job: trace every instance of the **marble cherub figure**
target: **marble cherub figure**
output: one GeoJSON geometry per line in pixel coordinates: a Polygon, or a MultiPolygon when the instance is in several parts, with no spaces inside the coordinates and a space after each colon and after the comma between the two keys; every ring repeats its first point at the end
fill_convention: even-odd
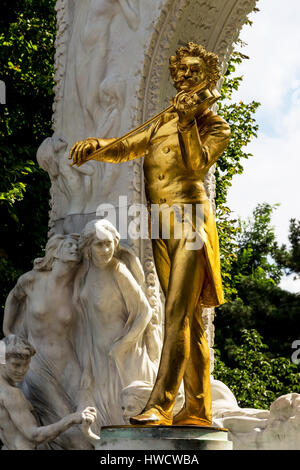
{"type": "Polygon", "coordinates": [[[57,422],[46,426],[40,426],[33,414],[33,408],[31,404],[25,397],[21,389],[17,386],[23,379],[29,368],[31,357],[35,354],[35,350],[28,341],[15,335],[10,335],[4,338],[5,352],[5,364],[0,364],[0,437],[6,450],[35,450],[38,445],[48,442],[56,438],[60,434],[76,424],[82,424],[84,431],[88,433],[88,429],[94,422],[96,418],[96,408],[88,407],[83,411],[70,414],[66,416],[57,422]]]}

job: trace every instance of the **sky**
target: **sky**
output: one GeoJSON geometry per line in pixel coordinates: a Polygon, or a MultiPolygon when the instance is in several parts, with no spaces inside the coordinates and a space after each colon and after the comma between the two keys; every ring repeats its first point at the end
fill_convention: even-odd
{"type": "MultiPolygon", "coordinates": [[[[280,205],[274,213],[272,220],[278,242],[288,244],[288,231],[290,218],[300,219],[300,59],[300,0],[259,0],[257,6],[261,11],[250,15],[253,25],[244,27],[239,37],[248,45],[239,50],[250,57],[237,70],[237,75],[243,75],[244,78],[239,90],[234,94],[234,99],[246,102],[258,101],[262,104],[255,115],[259,126],[258,138],[246,147],[254,156],[244,162],[244,174],[235,176],[229,194],[228,203],[234,214],[244,219],[250,216],[256,205],[263,202],[280,205]]],[[[294,281],[292,276],[285,276],[281,283],[282,288],[295,292],[300,292],[300,280],[294,281]]]]}

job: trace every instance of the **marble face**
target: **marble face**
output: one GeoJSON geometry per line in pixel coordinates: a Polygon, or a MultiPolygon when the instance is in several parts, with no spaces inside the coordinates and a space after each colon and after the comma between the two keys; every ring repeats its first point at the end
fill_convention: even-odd
{"type": "Polygon", "coordinates": [[[190,89],[195,87],[205,80],[206,76],[205,67],[205,63],[201,58],[197,57],[187,56],[188,57],[183,57],[178,68],[176,78],[175,84],[178,91],[186,91],[190,89]]]}
{"type": "Polygon", "coordinates": [[[91,255],[93,263],[98,267],[102,267],[106,265],[111,261],[114,254],[114,243],[113,236],[109,233],[105,231],[97,231],[97,238],[94,239],[91,246],[91,255]]]}
{"type": "Polygon", "coordinates": [[[30,365],[31,357],[25,359],[16,357],[11,357],[7,359],[5,366],[5,374],[8,380],[12,383],[19,383],[22,381],[28,370],[30,365]]]}
{"type": "Polygon", "coordinates": [[[57,251],[57,258],[64,262],[72,261],[75,262],[79,262],[81,258],[78,248],[78,244],[77,240],[71,237],[67,237],[67,238],[63,240],[59,247],[57,251]]]}

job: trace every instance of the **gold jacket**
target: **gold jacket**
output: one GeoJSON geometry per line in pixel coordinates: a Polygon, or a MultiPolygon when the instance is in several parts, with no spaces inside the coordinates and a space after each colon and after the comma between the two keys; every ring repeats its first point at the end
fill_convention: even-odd
{"type": "Polygon", "coordinates": [[[177,113],[167,113],[160,118],[146,129],[124,140],[116,146],[109,149],[101,155],[101,160],[110,163],[121,163],[144,156],[144,174],[146,195],[148,204],[166,204],[170,206],[188,204],[202,204],[204,209],[204,220],[202,224],[202,235],[207,262],[207,268],[209,276],[203,291],[201,300],[202,306],[211,307],[219,305],[224,302],[220,268],[218,236],[213,212],[204,187],[204,179],[209,169],[217,160],[227,147],[230,136],[230,129],[227,123],[217,115],[209,110],[188,127],[183,129],[179,124],[177,113]]]}

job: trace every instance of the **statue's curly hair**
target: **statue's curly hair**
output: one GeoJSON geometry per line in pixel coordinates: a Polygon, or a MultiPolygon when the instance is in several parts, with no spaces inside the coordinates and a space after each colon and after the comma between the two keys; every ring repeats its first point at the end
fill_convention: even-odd
{"type": "Polygon", "coordinates": [[[208,83],[208,87],[211,91],[216,85],[221,76],[221,71],[218,56],[212,52],[208,52],[203,46],[193,42],[189,42],[186,46],[181,47],[176,50],[176,55],[170,57],[169,62],[169,69],[173,80],[176,79],[177,71],[180,64],[182,58],[189,56],[201,58],[204,61],[206,69],[206,74],[208,83]]]}

